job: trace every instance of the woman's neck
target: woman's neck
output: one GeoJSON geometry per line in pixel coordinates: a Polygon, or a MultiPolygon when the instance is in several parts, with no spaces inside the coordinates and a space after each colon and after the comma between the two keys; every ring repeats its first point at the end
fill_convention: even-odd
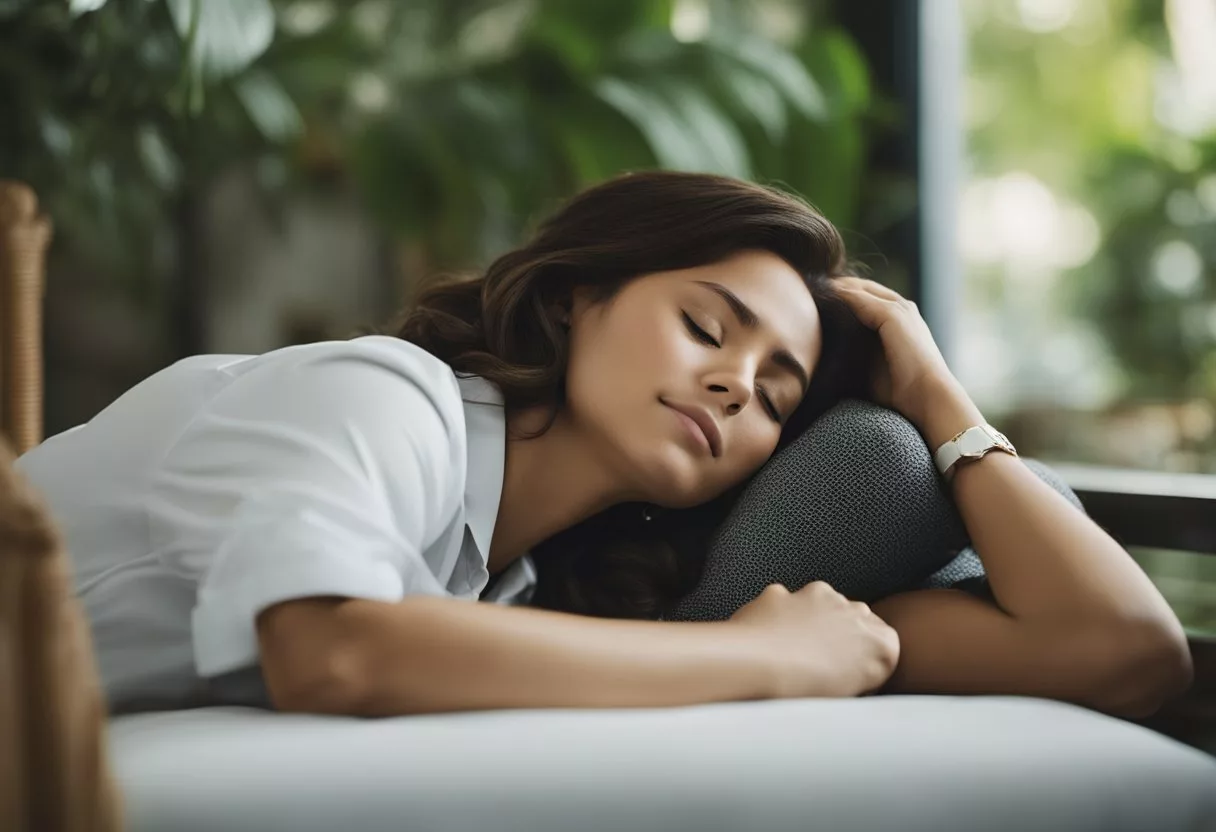
{"type": "Polygon", "coordinates": [[[622,501],[638,498],[629,494],[622,484],[622,479],[586,435],[580,433],[562,414],[544,434],[532,439],[515,438],[521,434],[530,435],[544,425],[549,413],[542,407],[508,414],[504,482],[489,558],[489,572],[497,574],[542,541],[622,501]]]}

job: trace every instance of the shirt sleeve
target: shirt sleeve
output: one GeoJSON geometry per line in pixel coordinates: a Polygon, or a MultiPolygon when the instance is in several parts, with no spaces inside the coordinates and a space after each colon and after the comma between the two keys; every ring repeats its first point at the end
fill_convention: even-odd
{"type": "Polygon", "coordinates": [[[339,596],[394,601],[410,594],[448,594],[421,554],[456,516],[465,470],[462,411],[455,379],[438,359],[395,346],[341,342],[282,351],[232,381],[202,410],[172,448],[158,472],[150,514],[164,540],[160,547],[179,570],[199,582],[192,627],[196,671],[205,678],[257,663],[256,615],[278,602],[312,596],[339,596]]]}

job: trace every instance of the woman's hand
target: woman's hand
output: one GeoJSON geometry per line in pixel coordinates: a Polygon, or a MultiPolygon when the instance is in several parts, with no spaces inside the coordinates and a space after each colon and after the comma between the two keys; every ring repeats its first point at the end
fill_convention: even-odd
{"type": "Polygon", "coordinates": [[[863,324],[877,332],[882,343],[884,359],[875,367],[872,381],[874,398],[878,403],[898,411],[919,428],[933,447],[951,438],[957,431],[983,421],[979,411],[950,370],[916,304],[891,289],[871,280],[853,276],[834,279],[840,296],[851,308],[863,324]]]}
{"type": "Polygon", "coordinates": [[[770,584],[753,600],[736,611],[728,621],[742,637],[748,656],[764,658],[773,680],[772,698],[833,697],[853,697],[876,691],[889,679],[898,662],[900,649],[898,634],[864,603],[850,600],[822,581],[811,583],[792,593],[781,584],[770,584]]]}

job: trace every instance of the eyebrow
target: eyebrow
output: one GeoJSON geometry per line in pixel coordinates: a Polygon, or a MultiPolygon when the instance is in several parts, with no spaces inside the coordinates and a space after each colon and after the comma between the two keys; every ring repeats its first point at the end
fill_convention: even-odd
{"type": "MultiPolygon", "coordinates": [[[[759,316],[735,294],[723,285],[715,282],[696,280],[695,283],[712,291],[721,297],[729,306],[741,325],[747,329],[757,329],[761,322],[759,316]]],[[[790,351],[782,348],[774,352],[771,357],[775,364],[789,371],[798,379],[804,395],[809,387],[809,373],[793,355],[790,351]]]]}

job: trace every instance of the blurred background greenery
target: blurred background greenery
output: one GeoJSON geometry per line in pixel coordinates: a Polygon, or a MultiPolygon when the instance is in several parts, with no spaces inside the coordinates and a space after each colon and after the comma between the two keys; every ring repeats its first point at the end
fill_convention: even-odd
{"type": "MultiPolygon", "coordinates": [[[[873,14],[904,9],[898,1],[865,9],[835,0],[0,0],[0,175],[31,182],[57,224],[47,301],[48,430],[54,433],[88,418],[140,378],[186,353],[251,351],[347,333],[360,323],[385,319],[431,274],[483,266],[567,195],[623,170],[658,167],[718,172],[780,185],[806,196],[843,230],[854,254],[897,290],[915,289],[916,252],[898,243],[919,206],[916,176],[885,163],[875,148],[913,146],[914,116],[894,92],[886,48],[874,36],[873,14]]],[[[1028,454],[1051,460],[1216,475],[1216,5],[1206,0],[959,0],[966,45],[965,157],[958,240],[964,276],[955,370],[985,411],[1028,454]]],[[[1216,562],[1176,553],[1137,552],[1190,624],[1216,628],[1216,562]]]]}
{"type": "Polygon", "coordinates": [[[0,151],[0,168],[36,185],[60,227],[60,246],[117,275],[154,307],[173,303],[155,291],[177,292],[187,308],[174,320],[180,353],[204,348],[191,305],[201,296],[196,273],[198,204],[209,183],[232,166],[247,166],[267,207],[302,189],[350,188],[359,207],[395,247],[403,285],[433,271],[477,266],[516,242],[527,225],[567,195],[622,170],[658,166],[777,181],[814,199],[829,216],[850,228],[857,213],[867,120],[877,120],[866,65],[850,38],[814,4],[795,2],[676,2],[672,0],[424,0],[339,3],[316,0],[0,0],[0,92],[16,105],[0,151]]]}
{"type": "MultiPolygon", "coordinates": [[[[1216,3],[1203,0],[966,0],[961,3],[970,58],[966,80],[967,148],[959,239],[965,274],[958,374],[990,419],[998,419],[1019,446],[1042,458],[1157,471],[1216,474],[1216,3]]],[[[1137,556],[1191,625],[1216,631],[1216,559],[1176,552],[1136,551],[1137,556]]]]}

